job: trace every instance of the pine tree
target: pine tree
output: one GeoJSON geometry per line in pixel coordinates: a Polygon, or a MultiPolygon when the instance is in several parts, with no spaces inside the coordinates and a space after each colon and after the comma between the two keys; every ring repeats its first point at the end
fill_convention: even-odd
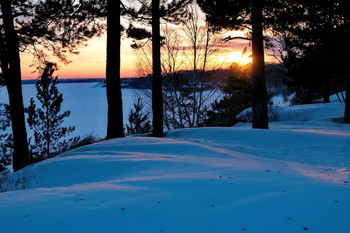
{"type": "Polygon", "coordinates": [[[3,75],[4,75],[9,97],[12,126],[12,132],[14,140],[13,163],[13,167],[15,171],[18,170],[26,165],[30,159],[30,156],[28,148],[27,135],[25,124],[24,109],[22,93],[21,80],[20,53],[17,33],[15,29],[14,21],[14,17],[12,13],[12,0],[1,0],[0,4],[2,16],[4,35],[5,39],[1,41],[2,52],[1,57],[1,62],[0,62],[3,75]]]}
{"type": "Polygon", "coordinates": [[[235,117],[244,110],[252,106],[251,75],[251,63],[245,65],[241,65],[237,63],[233,63],[230,68],[230,74],[228,78],[224,82],[220,88],[225,95],[220,101],[216,101],[211,105],[211,109],[206,113],[207,117],[204,122],[203,126],[232,126],[240,121],[235,117]]]}
{"type": "MultiPolygon", "coordinates": [[[[268,128],[268,120],[267,95],[265,79],[264,43],[263,28],[265,25],[264,9],[268,6],[267,3],[271,1],[259,0],[252,0],[248,1],[244,0],[237,0],[233,1],[229,0],[197,0],[198,4],[205,13],[210,24],[216,30],[226,29],[243,30],[247,28],[251,28],[251,38],[244,38],[252,41],[252,81],[253,97],[252,101],[253,115],[253,128],[268,128]]],[[[229,37],[227,40],[238,39],[229,37]]]]}
{"type": "Polygon", "coordinates": [[[134,103],[134,110],[130,111],[128,120],[130,125],[126,125],[128,134],[138,134],[149,133],[151,130],[151,125],[149,119],[148,121],[149,113],[144,114],[143,111],[143,105],[140,98],[139,97],[136,103],[134,103]]]}
{"type": "Polygon", "coordinates": [[[12,162],[11,156],[13,152],[13,141],[12,134],[7,132],[6,131],[7,127],[11,126],[10,125],[9,109],[7,108],[9,107],[4,104],[0,104],[0,131],[1,129],[0,138],[0,176],[6,174],[8,171],[7,166],[9,166],[12,162]]]}
{"type": "Polygon", "coordinates": [[[160,24],[160,0],[152,0],[152,66],[153,70],[152,83],[152,100],[153,122],[153,136],[158,137],[163,137],[163,106],[162,85],[161,62],[160,46],[161,48],[160,24]]]}
{"type": "Polygon", "coordinates": [[[349,101],[350,89],[350,74],[349,61],[350,45],[349,41],[350,33],[350,5],[349,1],[339,0],[322,0],[306,1],[300,0],[290,1],[284,0],[286,6],[282,11],[274,13],[275,21],[275,28],[285,37],[283,42],[284,46],[287,51],[286,55],[283,59],[289,71],[294,73],[289,78],[293,85],[307,90],[309,96],[308,101],[318,98],[323,97],[324,102],[329,102],[329,96],[340,91],[346,91],[347,100],[345,105],[344,118],[344,122],[350,123],[350,105],[349,101]],[[304,74],[309,71],[309,74],[304,74]]]}
{"type": "Polygon", "coordinates": [[[42,107],[37,107],[33,98],[30,101],[30,105],[27,109],[28,115],[27,121],[29,125],[30,129],[34,131],[34,143],[30,145],[34,157],[41,159],[51,156],[58,152],[67,150],[71,144],[77,142],[79,138],[71,138],[67,140],[63,138],[75,131],[75,127],[62,127],[65,118],[70,116],[70,111],[65,111],[61,114],[61,105],[63,101],[63,95],[57,90],[57,77],[52,76],[55,69],[55,64],[51,63],[47,63],[42,75],[36,84],[37,94],[37,98],[42,107]]]}
{"type": "Polygon", "coordinates": [[[252,105],[253,115],[253,119],[252,128],[268,128],[268,102],[266,86],[265,68],[264,51],[263,21],[264,0],[251,0],[251,14],[252,36],[252,76],[253,96],[252,105]]]}
{"type": "Polygon", "coordinates": [[[120,1],[111,0],[107,0],[107,49],[106,72],[106,88],[108,104],[108,112],[107,135],[107,139],[122,137],[124,137],[123,119],[122,100],[122,94],[120,80],[120,43],[121,39],[120,24],[120,1]]]}
{"type": "MultiPolygon", "coordinates": [[[[346,69],[345,85],[346,85],[345,89],[346,93],[346,98],[344,114],[344,123],[346,123],[350,124],[350,69],[348,63],[349,65],[349,53],[345,52],[346,55],[344,61],[346,69]]],[[[344,30],[347,37],[345,38],[349,38],[350,34],[350,5],[349,1],[343,1],[342,5],[343,13],[345,20],[344,30]]],[[[345,51],[349,51],[350,51],[350,45],[349,40],[345,40],[347,41],[345,48],[345,51]]]]}
{"type": "Polygon", "coordinates": [[[329,96],[334,93],[340,91],[335,84],[340,82],[337,79],[344,70],[343,63],[348,63],[345,58],[349,56],[346,47],[348,43],[346,20],[344,16],[342,1],[326,0],[317,0],[310,2],[300,1],[292,1],[287,4],[285,10],[274,14],[275,20],[275,32],[283,38],[283,47],[286,52],[282,59],[290,74],[288,83],[297,88],[297,95],[302,99],[306,99],[305,103],[310,103],[316,98],[322,98],[325,103],[329,102],[329,96]]]}
{"type": "Polygon", "coordinates": [[[77,53],[77,48],[85,43],[89,39],[96,35],[100,35],[104,30],[104,24],[100,21],[95,19],[105,16],[104,12],[105,6],[104,1],[95,0],[85,1],[75,1],[59,0],[55,1],[47,0],[42,0],[38,1],[34,0],[25,1],[21,0],[0,0],[1,21],[0,22],[0,66],[8,92],[10,105],[11,123],[14,144],[13,159],[13,168],[15,171],[27,165],[31,159],[28,147],[21,82],[21,74],[20,51],[25,51],[31,53],[37,59],[38,63],[33,65],[41,66],[47,58],[47,53],[50,53],[63,62],[69,62],[65,54],[69,52],[73,53],[77,53]]]}

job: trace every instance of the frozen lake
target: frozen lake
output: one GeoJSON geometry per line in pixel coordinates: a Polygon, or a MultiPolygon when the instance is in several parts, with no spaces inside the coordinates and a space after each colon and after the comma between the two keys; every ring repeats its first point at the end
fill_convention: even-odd
{"type": "MultiPolygon", "coordinates": [[[[75,126],[76,128],[74,135],[84,136],[92,133],[93,134],[100,137],[104,137],[106,133],[107,115],[107,110],[106,89],[99,86],[98,83],[58,83],[58,89],[63,95],[64,100],[62,104],[62,111],[69,110],[71,111],[71,116],[65,119],[65,126],[75,126]]],[[[122,89],[123,105],[124,125],[128,123],[127,118],[130,111],[133,107],[133,103],[138,99],[134,89],[122,89]]],[[[24,106],[28,106],[30,102],[30,98],[36,96],[36,89],[34,84],[22,85],[23,89],[24,106]]],[[[0,87],[0,103],[8,103],[8,99],[7,92],[5,87],[0,87]]]]}
{"type": "MultiPolygon", "coordinates": [[[[107,120],[107,109],[106,88],[102,87],[98,82],[92,82],[88,83],[58,83],[58,89],[63,95],[62,112],[68,110],[72,111],[70,117],[66,118],[64,122],[64,126],[75,126],[76,128],[74,136],[78,135],[83,137],[92,134],[101,138],[106,136],[107,120]]],[[[133,89],[129,88],[123,88],[122,91],[123,107],[124,125],[128,124],[128,116],[134,104],[139,96],[141,97],[144,105],[144,112],[150,112],[150,121],[151,119],[151,102],[150,95],[150,90],[133,89]]],[[[22,84],[24,103],[25,107],[29,106],[31,97],[36,97],[36,91],[35,84],[22,84]]],[[[0,103],[8,103],[8,99],[7,92],[5,87],[0,87],[0,103]]],[[[213,95],[208,90],[207,95],[211,96],[206,103],[209,104],[222,96],[218,91],[213,95]]],[[[30,135],[30,130],[27,131],[30,135]]]]}

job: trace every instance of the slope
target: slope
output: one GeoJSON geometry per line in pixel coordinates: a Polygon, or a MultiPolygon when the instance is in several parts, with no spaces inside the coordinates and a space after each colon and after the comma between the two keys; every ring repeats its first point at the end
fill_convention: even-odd
{"type": "Polygon", "coordinates": [[[16,173],[3,182],[3,189],[8,190],[0,194],[0,210],[1,232],[12,233],[32,232],[37,233],[50,232],[54,233],[71,232],[97,233],[110,232],[134,233],[169,232],[178,233],[182,232],[207,233],[211,232],[226,233],[230,232],[281,233],[313,232],[322,233],[350,233],[350,213],[349,160],[350,130],[347,126],[333,122],[328,118],[309,122],[314,128],[306,127],[306,122],[275,122],[270,130],[252,130],[247,123],[231,128],[208,128],[175,130],[168,133],[166,138],[130,137],[106,141],[83,147],[28,167],[16,173]]]}

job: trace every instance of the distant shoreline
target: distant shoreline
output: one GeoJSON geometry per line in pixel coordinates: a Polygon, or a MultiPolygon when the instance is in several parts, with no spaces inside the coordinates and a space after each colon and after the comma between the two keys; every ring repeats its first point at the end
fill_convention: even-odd
{"type": "MultiPolygon", "coordinates": [[[[121,87],[124,88],[148,89],[152,88],[151,87],[151,83],[149,79],[145,78],[121,78],[121,87]]],[[[77,79],[58,79],[58,83],[64,84],[68,84],[70,83],[74,84],[79,83],[100,83],[102,88],[103,87],[105,86],[105,78],[81,78],[77,79]]],[[[37,79],[32,79],[30,80],[22,80],[22,84],[25,85],[34,85],[37,81],[37,79]]]]}
{"type": "MultiPolygon", "coordinates": [[[[82,83],[97,82],[101,82],[105,80],[105,78],[83,78],[81,79],[58,79],[58,82],[61,83],[82,83]]],[[[26,80],[22,80],[22,84],[35,84],[37,81],[37,79],[30,79],[26,80]]]]}
{"type": "MultiPolygon", "coordinates": [[[[105,78],[77,78],[75,79],[58,79],[58,82],[61,83],[85,83],[100,82],[104,82],[105,80],[105,78]]],[[[37,81],[37,79],[24,79],[26,80],[22,80],[22,84],[35,84],[37,81]]],[[[124,79],[130,79],[128,78],[121,78],[124,79]]],[[[135,78],[130,78],[133,79],[135,78]]]]}

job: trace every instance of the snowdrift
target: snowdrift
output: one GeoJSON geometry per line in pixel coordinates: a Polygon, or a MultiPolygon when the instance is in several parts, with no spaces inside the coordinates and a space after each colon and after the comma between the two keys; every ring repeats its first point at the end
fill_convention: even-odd
{"type": "Polygon", "coordinates": [[[5,192],[0,193],[0,210],[1,232],[12,233],[59,233],[66,232],[103,233],[120,232],[124,233],[179,232],[207,233],[212,232],[225,233],[231,232],[280,233],[313,232],[322,233],[350,233],[350,185],[350,126],[335,122],[331,119],[339,117],[341,104],[320,104],[300,107],[288,107],[289,116],[296,114],[308,116],[311,121],[297,121],[291,117],[286,121],[274,122],[269,130],[255,130],[250,128],[250,124],[240,124],[234,127],[185,129],[170,131],[165,138],[130,137],[105,141],[73,150],[26,168],[14,174],[3,181],[2,188],[5,192]]]}

